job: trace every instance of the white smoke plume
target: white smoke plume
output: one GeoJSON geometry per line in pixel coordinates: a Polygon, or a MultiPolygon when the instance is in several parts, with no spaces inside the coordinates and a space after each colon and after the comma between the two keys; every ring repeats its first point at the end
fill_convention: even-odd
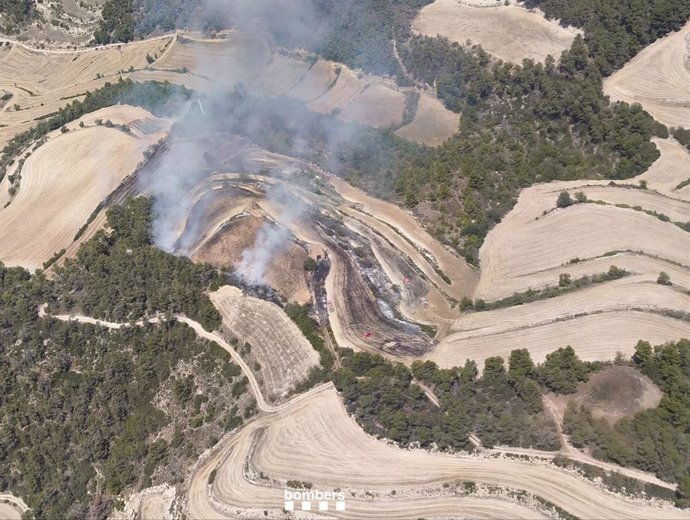
{"type": "Polygon", "coordinates": [[[269,189],[266,194],[268,200],[277,210],[275,223],[268,221],[264,222],[258,232],[253,246],[244,250],[242,254],[242,260],[236,272],[249,283],[256,284],[266,283],[264,277],[271,260],[286,247],[291,236],[290,226],[305,216],[307,209],[306,205],[299,198],[289,194],[286,190],[279,187],[269,189]]]}

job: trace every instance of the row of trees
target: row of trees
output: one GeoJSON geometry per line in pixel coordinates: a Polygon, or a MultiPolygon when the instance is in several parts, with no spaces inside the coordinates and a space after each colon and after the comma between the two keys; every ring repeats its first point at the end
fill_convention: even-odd
{"type": "Polygon", "coordinates": [[[333,373],[333,379],[349,410],[369,433],[389,438],[404,445],[416,443],[422,446],[435,445],[442,449],[471,449],[469,433],[476,433],[486,447],[498,444],[556,450],[560,447],[555,425],[544,411],[542,403],[542,387],[561,393],[573,392],[578,382],[586,380],[595,366],[582,362],[568,346],[551,353],[543,364],[536,367],[526,349],[512,350],[507,368],[501,357],[486,358],[483,373],[479,378],[476,363],[468,360],[463,367],[441,369],[431,361],[413,363],[410,369],[401,364],[392,364],[380,356],[367,353],[354,353],[341,349],[343,367],[333,373]],[[428,386],[438,399],[439,408],[432,403],[415,381],[421,382],[428,386]]]}
{"type": "Polygon", "coordinates": [[[42,119],[32,128],[16,135],[3,147],[0,162],[0,179],[5,175],[7,167],[14,163],[16,156],[25,150],[30,144],[43,137],[50,132],[56,130],[90,112],[120,103],[143,107],[159,117],[169,116],[178,112],[182,104],[191,97],[192,92],[184,87],[168,83],[154,82],[139,83],[120,78],[116,83],[107,82],[100,88],[92,92],[88,91],[83,100],[74,100],[54,113],[42,119]]]}

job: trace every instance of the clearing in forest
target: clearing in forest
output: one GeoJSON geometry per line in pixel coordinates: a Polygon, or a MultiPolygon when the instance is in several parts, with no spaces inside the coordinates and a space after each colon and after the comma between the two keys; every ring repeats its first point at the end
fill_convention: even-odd
{"type": "Polygon", "coordinates": [[[561,52],[568,49],[579,30],[561,27],[557,21],[549,21],[537,10],[529,10],[517,5],[502,5],[484,6],[470,5],[460,0],[437,0],[423,8],[415,19],[412,26],[413,30],[431,37],[442,36],[465,45],[468,40],[473,44],[481,45],[483,49],[502,60],[519,63],[526,58],[543,62],[548,54],[558,60],[561,52]]]}

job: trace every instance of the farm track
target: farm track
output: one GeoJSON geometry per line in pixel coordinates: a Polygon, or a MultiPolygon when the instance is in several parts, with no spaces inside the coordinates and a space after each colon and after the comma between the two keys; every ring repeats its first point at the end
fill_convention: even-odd
{"type": "MultiPolygon", "coordinates": [[[[252,371],[228,343],[217,333],[205,331],[198,322],[178,315],[178,320],[190,326],[200,338],[216,342],[228,352],[247,377],[261,415],[236,433],[224,439],[210,455],[202,460],[193,475],[187,497],[187,508],[192,518],[254,518],[265,509],[280,509],[282,505],[282,488],[286,479],[303,479],[314,483],[320,489],[343,488],[354,491],[355,496],[347,495],[347,518],[412,518],[441,511],[451,514],[470,511],[482,518],[501,518],[506,517],[535,518],[541,514],[525,506],[498,498],[450,496],[442,483],[470,480],[483,484],[521,490],[540,496],[582,518],[659,518],[690,518],[685,513],[669,508],[661,510],[602,492],[584,480],[559,471],[545,463],[525,463],[489,457],[443,455],[419,450],[401,450],[367,436],[346,412],[332,385],[321,385],[276,407],[266,401],[252,371]],[[247,469],[268,475],[269,481],[257,481],[246,474],[247,469]],[[207,486],[208,475],[213,468],[220,473],[212,487],[207,486]],[[375,490],[379,499],[366,498],[361,490],[375,490]],[[416,492],[420,487],[424,490],[421,496],[416,492]],[[395,498],[389,493],[396,489],[395,498]]],[[[116,329],[130,325],[104,321],[78,315],[59,315],[52,317],[65,321],[73,320],[116,329]]],[[[38,314],[45,316],[43,307],[38,314]]]]}
{"type": "Polygon", "coordinates": [[[262,515],[265,508],[271,511],[282,508],[285,479],[307,480],[320,490],[342,489],[346,491],[347,512],[329,512],[339,518],[417,518],[438,513],[457,515],[476,508],[476,516],[489,518],[520,517],[535,518],[541,514],[518,504],[470,497],[448,496],[453,492],[441,487],[443,483],[471,480],[477,483],[521,490],[548,500],[580,518],[688,518],[689,513],[670,508],[659,509],[603,492],[587,481],[558,470],[547,463],[528,463],[502,458],[440,454],[419,450],[402,450],[366,435],[346,412],[335,391],[329,384],[313,389],[308,398],[293,402],[281,412],[261,417],[226,439],[195,471],[188,496],[187,507],[191,518],[253,518],[262,515]],[[214,469],[218,475],[211,487],[207,484],[209,474],[214,469]],[[364,490],[373,492],[372,498],[366,498],[364,490]],[[268,478],[253,477],[261,473],[268,478]]]}

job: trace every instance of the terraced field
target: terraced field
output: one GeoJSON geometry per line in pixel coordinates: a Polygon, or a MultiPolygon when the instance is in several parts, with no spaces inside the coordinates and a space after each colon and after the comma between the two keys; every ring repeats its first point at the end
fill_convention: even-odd
{"type": "Polygon", "coordinates": [[[614,100],[640,104],[659,121],[667,125],[690,128],[690,21],[682,30],[672,33],[648,46],[622,68],[604,81],[604,92],[614,100]]]}
{"type": "Polygon", "coordinates": [[[570,344],[581,358],[591,360],[612,359],[619,351],[630,356],[638,339],[645,339],[657,344],[690,336],[690,322],[681,318],[690,303],[686,292],[690,289],[690,265],[686,256],[690,246],[690,235],[673,222],[690,222],[690,198],[686,192],[674,188],[685,174],[690,155],[674,140],[655,140],[662,154],[649,171],[619,185],[610,185],[608,181],[574,181],[539,185],[523,190],[515,207],[490,233],[480,251],[482,270],[473,298],[491,302],[520,292],[558,286],[560,274],[567,274],[574,280],[606,272],[614,265],[631,273],[623,279],[588,286],[548,299],[511,307],[462,315],[452,324],[448,335],[428,357],[445,367],[460,364],[468,358],[480,361],[495,354],[506,357],[513,348],[527,347],[535,361],[542,361],[548,352],[570,344]],[[581,190],[591,202],[556,209],[556,198],[563,189],[573,195],[581,190]],[[673,286],[660,285],[655,282],[662,270],[670,275],[673,286]],[[671,219],[666,221],[646,212],[656,212],[671,219]],[[647,181],[647,189],[640,189],[641,180],[647,181]]]}
{"type": "Polygon", "coordinates": [[[14,95],[0,111],[0,147],[4,145],[13,136],[36,125],[37,118],[53,113],[74,99],[82,99],[86,92],[95,90],[108,81],[112,82],[127,76],[130,70],[142,69],[147,66],[146,55],[155,56],[163,55],[173,41],[170,35],[124,45],[103,47],[80,51],[53,51],[37,50],[16,42],[0,46],[0,88],[14,95]]]}
{"type": "Polygon", "coordinates": [[[246,341],[251,344],[253,354],[261,365],[259,372],[263,391],[270,402],[281,401],[294,386],[306,378],[310,369],[318,364],[319,360],[318,354],[297,327],[277,305],[260,299],[243,295],[240,289],[225,285],[209,296],[223,317],[223,324],[228,333],[239,339],[238,348],[246,341]]]}
{"type": "Polygon", "coordinates": [[[520,462],[513,459],[447,455],[420,450],[402,450],[366,435],[346,412],[337,394],[330,385],[324,385],[296,398],[276,413],[261,417],[222,442],[220,446],[201,461],[192,478],[186,506],[191,518],[250,518],[256,516],[277,514],[284,506],[283,490],[287,479],[306,480],[322,491],[343,490],[345,494],[346,512],[333,511],[333,503],[328,516],[339,518],[416,518],[437,515],[469,515],[475,518],[540,518],[545,514],[533,500],[520,503],[506,501],[508,495],[464,495],[460,481],[471,480],[480,485],[492,485],[540,496],[580,518],[689,518],[689,513],[670,508],[658,509],[606,493],[585,480],[562,472],[547,463],[520,462]],[[209,474],[216,470],[214,482],[209,486],[209,474]]]}
{"type": "Polygon", "coordinates": [[[320,113],[335,114],[343,121],[356,122],[375,127],[401,127],[397,134],[408,139],[433,145],[439,144],[456,131],[459,123],[459,115],[448,111],[429,92],[422,92],[415,119],[402,127],[406,90],[401,90],[393,82],[352,70],[342,64],[321,60],[311,65],[302,60],[284,55],[270,48],[261,37],[232,32],[225,41],[183,37],[178,39],[169,51],[148,70],[136,71],[132,77],[139,80],[154,79],[181,83],[189,87],[209,91],[220,87],[231,88],[240,82],[252,92],[270,95],[285,95],[303,101],[310,109],[320,113]]]}
{"type": "MultiPolygon", "coordinates": [[[[9,195],[9,175],[0,184],[0,190],[6,206],[0,210],[0,260],[9,265],[21,265],[31,269],[37,269],[56,252],[71,245],[77,232],[97,206],[132,172],[143,158],[145,150],[167,134],[171,122],[156,118],[144,110],[127,106],[117,106],[100,110],[68,125],[69,133],[57,131],[50,134],[46,143],[36,149],[26,160],[21,170],[21,182],[14,198],[9,195]],[[108,128],[94,123],[97,118],[130,126],[131,132],[124,132],[116,127],[108,128]],[[84,128],[79,127],[80,122],[84,122],[84,128]]],[[[16,166],[9,174],[17,174],[16,166]]]]}

